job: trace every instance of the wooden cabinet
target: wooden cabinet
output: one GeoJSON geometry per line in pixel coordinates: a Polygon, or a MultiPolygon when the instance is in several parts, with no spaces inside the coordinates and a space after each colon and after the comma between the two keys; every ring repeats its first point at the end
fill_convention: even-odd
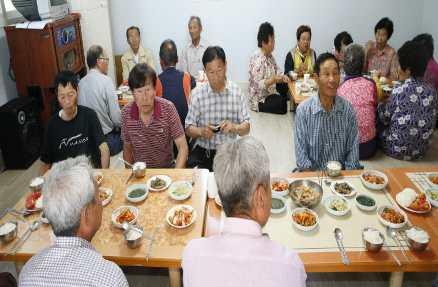
{"type": "Polygon", "coordinates": [[[8,26],[4,27],[9,47],[12,68],[16,79],[17,92],[21,96],[34,96],[39,98],[42,109],[41,118],[44,123],[50,118],[52,105],[55,98],[55,93],[53,85],[55,77],[61,70],[70,70],[76,73],[81,77],[86,73],[84,54],[79,14],[71,14],[62,19],[48,24],[42,30],[28,29],[20,29],[13,26],[8,26]]]}

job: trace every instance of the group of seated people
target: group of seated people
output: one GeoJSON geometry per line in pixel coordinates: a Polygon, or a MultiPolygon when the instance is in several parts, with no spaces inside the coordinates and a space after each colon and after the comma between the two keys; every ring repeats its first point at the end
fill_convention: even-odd
{"type": "Polygon", "coordinates": [[[261,24],[257,37],[259,47],[250,59],[248,97],[226,76],[228,64],[224,50],[218,46],[208,46],[200,37],[202,27],[200,17],[191,17],[188,26],[192,39],[182,54],[182,71],[177,68],[179,59],[175,43],[168,38],[161,44],[159,54],[162,73],[157,76],[150,52],[140,45],[140,29],[131,26],[126,33],[130,49],[122,58],[124,78],[135,99],[120,110],[114,85],[107,75],[109,57],[101,46],[91,46],[87,53],[88,74],[80,80],[70,71],[61,72],[54,81],[60,109],[49,121],[41,157],[44,172],[49,169],[44,187],[44,212],[51,224],[56,238],[54,245],[42,251],[27,262],[20,275],[20,286],[70,285],[127,286],[127,281],[119,267],[103,258],[89,243],[101,225],[102,211],[88,161],[95,167],[109,168],[110,156],[123,151],[123,158],[128,164],[142,160],[150,168],[197,167],[214,170],[222,205],[227,216],[221,234],[191,241],[185,249],[182,262],[185,286],[202,286],[218,271],[238,275],[208,282],[213,286],[251,285],[270,286],[290,285],[305,286],[306,276],[303,265],[297,254],[270,240],[261,230],[270,216],[271,200],[269,161],[265,148],[259,141],[250,136],[250,109],[259,112],[284,113],[288,98],[289,71],[293,71],[300,75],[313,74],[319,88],[318,93],[298,106],[295,117],[294,136],[297,169],[301,171],[325,169],[328,161],[338,160],[344,169],[361,169],[360,159],[372,157],[379,143],[387,155],[404,160],[415,160],[425,155],[436,123],[438,66],[433,58],[433,38],[427,34],[422,34],[407,42],[396,52],[387,43],[393,32],[393,23],[387,18],[380,19],[375,28],[376,41],[368,43],[365,48],[355,43],[347,32],[340,33],[334,40],[336,53],[323,53],[317,57],[315,51],[310,48],[311,30],[309,26],[300,26],[297,31],[297,45],[286,55],[285,70],[281,72],[272,54],[275,45],[274,30],[270,22],[261,24]],[[378,101],[376,82],[363,74],[372,70],[391,80],[398,80],[391,94],[378,101]],[[194,88],[199,71],[204,71],[208,81],[194,88]]]}

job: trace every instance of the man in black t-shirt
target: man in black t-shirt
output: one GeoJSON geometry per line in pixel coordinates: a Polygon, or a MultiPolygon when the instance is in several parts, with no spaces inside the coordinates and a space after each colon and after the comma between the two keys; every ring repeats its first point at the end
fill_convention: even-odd
{"type": "Polygon", "coordinates": [[[63,71],[57,75],[55,82],[55,86],[57,90],[57,98],[61,108],[58,114],[53,115],[49,122],[46,130],[45,143],[42,151],[41,158],[44,164],[42,168],[42,173],[45,173],[50,168],[53,163],[64,160],[70,157],[75,157],[81,155],[89,156],[95,168],[108,168],[110,156],[109,149],[104,137],[101,126],[96,114],[92,109],[82,106],[77,105],[78,89],[78,80],[76,75],[69,71],[63,71]]]}

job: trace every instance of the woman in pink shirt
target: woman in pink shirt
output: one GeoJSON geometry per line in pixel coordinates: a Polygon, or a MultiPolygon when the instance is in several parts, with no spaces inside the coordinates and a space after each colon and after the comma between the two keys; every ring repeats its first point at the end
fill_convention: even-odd
{"type": "Polygon", "coordinates": [[[359,132],[359,156],[360,160],[366,159],[372,157],[375,153],[377,147],[376,132],[376,122],[377,92],[375,83],[367,78],[362,76],[365,55],[362,46],[355,44],[349,44],[345,50],[344,55],[344,68],[346,76],[344,81],[338,89],[338,95],[348,100],[352,105],[356,113],[359,132]]]}

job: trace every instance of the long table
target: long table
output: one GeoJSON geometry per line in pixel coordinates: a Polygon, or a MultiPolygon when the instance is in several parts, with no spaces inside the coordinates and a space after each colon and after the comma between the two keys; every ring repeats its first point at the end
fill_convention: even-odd
{"type": "MultiPolygon", "coordinates": [[[[147,179],[154,175],[168,175],[173,181],[180,180],[186,180],[191,181],[193,177],[195,181],[192,196],[181,203],[192,205],[197,213],[197,221],[191,226],[180,230],[170,227],[165,221],[166,212],[173,206],[180,203],[169,198],[166,191],[160,192],[150,192],[146,200],[137,204],[128,202],[125,198],[126,182],[131,170],[120,169],[116,170],[102,170],[104,176],[102,187],[112,188],[113,194],[112,201],[103,208],[102,223],[101,227],[94,237],[92,243],[96,250],[106,258],[122,266],[162,267],[169,268],[171,286],[180,286],[180,265],[183,248],[192,239],[202,237],[206,196],[206,191],[201,189],[201,170],[177,169],[148,169],[144,178],[140,179],[132,179],[128,184],[139,183],[146,183],[147,179]],[[111,222],[112,211],[122,205],[134,205],[140,210],[137,224],[144,228],[145,234],[142,244],[138,249],[129,249],[123,237],[122,229],[115,228],[111,222]]],[[[0,245],[0,260],[6,261],[25,262],[38,252],[52,244],[55,237],[49,225],[45,225],[34,232],[15,255],[3,256],[24,232],[28,225],[19,222],[19,230],[17,238],[12,243],[0,245]]],[[[16,204],[15,209],[19,210],[23,208],[26,195],[16,204]]],[[[39,214],[29,216],[25,220],[29,223],[39,218],[39,214]]],[[[6,215],[0,223],[14,218],[10,215],[6,215]]]]}

